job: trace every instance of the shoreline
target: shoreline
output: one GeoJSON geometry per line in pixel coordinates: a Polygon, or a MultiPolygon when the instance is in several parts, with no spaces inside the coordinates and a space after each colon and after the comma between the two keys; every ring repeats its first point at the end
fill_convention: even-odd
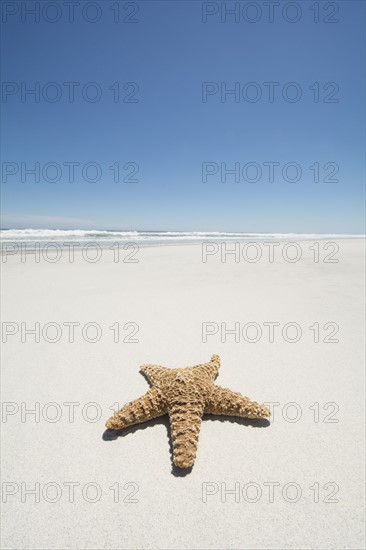
{"type": "Polygon", "coordinates": [[[113,250],[112,246],[126,247],[134,245],[140,248],[156,248],[172,246],[195,246],[209,244],[228,244],[226,245],[240,244],[289,243],[305,243],[323,241],[335,242],[338,241],[366,241],[366,235],[354,236],[341,236],[333,237],[318,235],[318,236],[296,239],[284,238],[268,239],[270,238],[256,239],[242,239],[238,238],[232,239],[220,239],[180,241],[170,242],[151,242],[144,240],[111,241],[107,243],[89,240],[81,242],[49,240],[31,241],[13,241],[5,242],[0,239],[0,256],[6,254],[11,256],[23,253],[30,254],[35,252],[28,249],[32,247],[40,248],[51,247],[64,251],[72,249],[81,252],[83,248],[93,247],[103,250],[113,250]],[[13,251],[9,248],[13,246],[13,251]]]}

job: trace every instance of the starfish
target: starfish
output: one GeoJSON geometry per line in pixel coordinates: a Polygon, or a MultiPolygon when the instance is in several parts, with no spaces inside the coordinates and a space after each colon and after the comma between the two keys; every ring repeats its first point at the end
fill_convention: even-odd
{"type": "Polygon", "coordinates": [[[135,400],[128,403],[106,422],[106,428],[114,430],[119,430],[167,414],[169,415],[172,436],[173,450],[173,464],[179,468],[192,468],[196,455],[199,435],[203,414],[225,415],[257,419],[269,417],[271,413],[266,405],[261,405],[238,393],[221,387],[214,383],[220,367],[220,359],[218,355],[212,355],[210,362],[191,367],[172,369],[150,364],[142,365],[140,371],[146,376],[152,387],[146,394],[135,400]]]}

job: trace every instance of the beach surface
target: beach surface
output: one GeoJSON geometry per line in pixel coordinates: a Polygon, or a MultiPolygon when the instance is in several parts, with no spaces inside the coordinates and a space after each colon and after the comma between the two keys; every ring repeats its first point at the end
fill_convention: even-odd
{"type": "Polygon", "coordinates": [[[364,239],[317,240],[289,244],[282,240],[272,246],[262,243],[250,247],[240,243],[146,247],[115,250],[75,251],[74,258],[64,249],[59,258],[52,253],[2,256],[2,517],[2,549],[340,549],[363,549],[364,477],[364,239]],[[173,468],[167,417],[154,420],[113,440],[103,440],[104,425],[115,409],[147,392],[148,384],[139,371],[140,364],[153,363],[173,368],[208,362],[212,354],[220,354],[221,366],[217,383],[272,407],[272,418],[267,426],[226,417],[205,417],[202,425],[196,461],[192,471],[185,475],[173,468]]]}

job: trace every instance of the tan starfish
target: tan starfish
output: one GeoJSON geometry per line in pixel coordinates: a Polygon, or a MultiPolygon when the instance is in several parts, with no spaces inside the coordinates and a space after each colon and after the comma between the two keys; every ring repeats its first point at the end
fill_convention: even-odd
{"type": "Polygon", "coordinates": [[[220,359],[218,355],[213,355],[210,362],[191,367],[174,369],[165,368],[159,365],[142,365],[140,370],[147,378],[153,387],[143,396],[127,404],[106,422],[106,428],[117,430],[167,414],[170,420],[173,448],[173,463],[179,468],[189,468],[194,465],[203,413],[243,417],[251,419],[265,418],[270,416],[270,410],[265,406],[259,404],[240,394],[214,384],[220,365],[220,359]]]}

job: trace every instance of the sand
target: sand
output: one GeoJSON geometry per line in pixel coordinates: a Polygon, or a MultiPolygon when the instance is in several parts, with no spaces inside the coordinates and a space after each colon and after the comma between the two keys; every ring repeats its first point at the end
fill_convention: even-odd
{"type": "Polygon", "coordinates": [[[220,245],[202,262],[202,245],[142,247],[134,257],[139,263],[113,262],[113,252],[105,249],[99,261],[91,264],[77,251],[73,264],[66,253],[55,263],[29,255],[23,263],[19,254],[7,257],[2,266],[3,391],[2,446],[2,548],[7,549],[331,549],[363,547],[363,430],[364,402],[363,239],[338,240],[338,251],[319,240],[319,262],[312,241],[299,242],[301,257],[296,263],[282,259],[299,253],[299,248],[285,248],[282,241],[275,249],[274,261],[269,261],[269,247],[259,246],[262,257],[255,263],[248,261],[249,249],[240,248],[240,257],[220,257],[220,245]],[[274,412],[269,426],[206,417],[202,425],[195,468],[187,476],[173,470],[166,418],[158,419],[115,440],[103,441],[104,423],[114,408],[143,394],[149,388],[138,367],[144,363],[156,363],[173,368],[205,362],[215,353],[220,355],[222,364],[217,383],[271,406],[274,412]],[[323,262],[324,258],[340,260],[336,263],[323,262]]]}

